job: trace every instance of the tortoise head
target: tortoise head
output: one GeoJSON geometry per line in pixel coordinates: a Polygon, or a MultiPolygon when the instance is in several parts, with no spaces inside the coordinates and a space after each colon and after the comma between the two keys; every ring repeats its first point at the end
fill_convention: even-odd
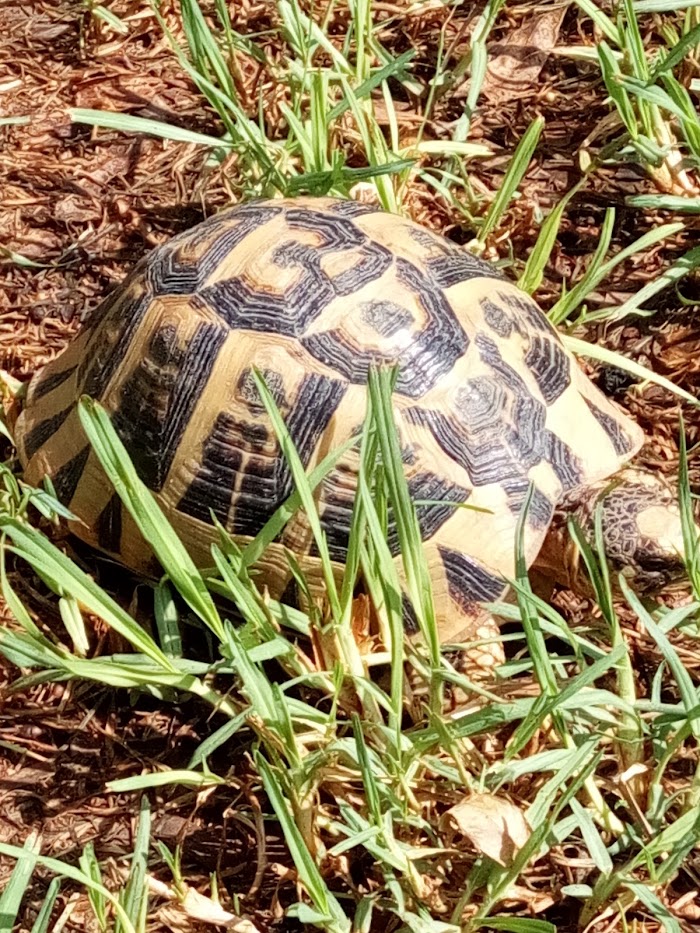
{"type": "MultiPolygon", "coordinates": [[[[595,539],[595,515],[598,508],[602,510],[603,542],[613,584],[621,572],[636,592],[649,594],[659,592],[683,578],[685,570],[683,528],[676,494],[670,485],[660,477],[636,468],[625,468],[609,479],[577,491],[575,500],[563,503],[567,513],[575,518],[589,541],[595,539]]],[[[591,593],[585,567],[577,547],[566,532],[564,520],[554,524],[549,540],[542,549],[548,575],[582,593],[591,593]]]]}

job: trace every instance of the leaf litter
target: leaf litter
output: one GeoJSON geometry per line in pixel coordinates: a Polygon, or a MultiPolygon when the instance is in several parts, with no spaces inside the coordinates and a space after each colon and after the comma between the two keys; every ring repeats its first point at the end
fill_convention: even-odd
{"type": "MultiPolygon", "coordinates": [[[[3,112],[0,223],[2,289],[0,293],[0,368],[24,380],[63,348],[83,319],[149,249],[231,201],[235,160],[213,168],[199,147],[73,125],[66,114],[70,107],[114,110],[216,135],[217,119],[178,66],[146,2],[104,4],[125,26],[125,33],[68,0],[23,4],[10,1],[0,5],[3,112]]],[[[0,723],[1,841],[21,844],[31,830],[40,831],[45,853],[71,860],[91,840],[107,866],[132,852],[135,832],[133,794],[104,792],[106,782],[154,768],[181,768],[212,726],[206,711],[190,698],[167,706],[139,697],[135,706],[120,705],[112,692],[92,685],[38,683],[18,693],[11,689],[19,671],[3,661],[0,723]]],[[[527,3],[511,3],[490,36],[483,104],[473,117],[469,139],[489,145],[494,156],[468,164],[476,201],[487,205],[501,186],[508,158],[536,115],[545,117],[544,130],[516,198],[485,245],[487,256],[520,270],[536,240],[542,218],[579,179],[580,147],[604,145],[609,108],[595,68],[562,56],[562,49],[591,45],[595,33],[573,4],[527,3]]],[[[267,820],[261,846],[262,805],[244,734],[226,746],[227,787],[205,798],[189,788],[153,791],[154,837],[184,851],[190,901],[152,920],[149,932],[232,923],[231,930],[287,929],[282,909],[295,899],[296,876],[282,837],[267,820]],[[242,894],[249,918],[235,918],[207,894],[213,873],[242,894]]],[[[396,54],[414,49],[413,75],[423,90],[417,96],[396,88],[399,125],[406,139],[422,125],[427,140],[445,139],[463,113],[464,96],[459,86],[437,95],[426,120],[429,83],[439,66],[448,71],[468,52],[474,17],[467,4],[374,3],[381,41],[396,54]]],[[[672,212],[630,209],[626,198],[655,191],[634,165],[608,164],[595,173],[566,208],[537,297],[545,311],[581,276],[599,240],[607,206],[618,211],[611,249],[620,250],[653,226],[676,219],[672,212]]],[[[648,366],[700,396],[698,308],[700,289],[697,273],[651,299],[652,316],[576,327],[573,332],[648,366]]],[[[521,806],[489,794],[473,794],[466,800],[440,800],[438,783],[420,789],[452,833],[463,834],[475,851],[506,865],[528,837],[521,806]]],[[[648,435],[641,461],[673,479],[678,473],[679,407],[668,393],[651,384],[639,388],[620,370],[583,361],[594,381],[631,411],[648,435]]],[[[510,887],[512,902],[573,932],[576,910],[559,895],[562,887],[587,883],[594,866],[585,852],[567,844],[528,869],[527,884],[510,887]]],[[[698,243],[699,218],[680,215],[686,230],[616,269],[588,299],[589,308],[618,306],[698,243]]],[[[239,55],[239,92],[251,117],[256,117],[262,87],[268,133],[283,135],[285,94],[270,65],[239,55]]],[[[413,218],[463,244],[475,235],[463,214],[415,178],[404,199],[413,218]]],[[[235,27],[257,39],[276,68],[285,60],[271,3],[242,0],[235,4],[235,27]]],[[[641,686],[652,692],[659,663],[658,649],[632,616],[620,615],[641,686]]],[[[700,490],[700,416],[684,411],[692,490],[700,490]]],[[[695,889],[666,891],[667,904],[681,924],[693,924],[700,915],[695,889]]],[[[111,568],[91,567],[139,615],[140,587],[111,568]]],[[[66,931],[95,928],[84,896],[76,893],[63,902],[66,931]]],[[[49,626],[56,611],[38,579],[24,579],[24,594],[49,626]]],[[[562,612],[597,623],[598,608],[563,591],[554,600],[562,612]]],[[[434,878],[435,902],[451,903],[467,871],[458,864],[439,884],[434,878]]],[[[700,667],[696,644],[675,631],[672,636],[696,683],[700,667]]],[[[474,754],[495,761],[504,753],[506,736],[497,733],[474,748],[474,754]]],[[[23,929],[32,923],[47,881],[39,873],[35,901],[28,900],[23,929]]],[[[670,794],[683,788],[688,768],[680,761],[666,787],[670,794]]],[[[349,884],[371,892],[374,883],[369,865],[349,884]]],[[[531,800],[537,785],[513,783],[513,799],[531,800]]],[[[549,749],[549,735],[539,731],[531,740],[531,753],[549,749]]],[[[107,648],[112,636],[96,623],[97,645],[107,648]]],[[[613,913],[595,931],[623,929],[613,913]]],[[[168,901],[167,883],[153,877],[151,887],[168,901]]],[[[367,607],[360,605],[355,623],[364,632],[367,607]]],[[[162,4],[169,25],[178,28],[173,7],[162,4]]],[[[654,931],[661,927],[646,916],[636,928],[654,931]]],[[[13,865],[0,861],[0,889],[13,865]]],[[[645,20],[651,44],[657,20],[645,20]]],[[[350,863],[337,857],[338,872],[350,863]]],[[[339,795],[357,799],[349,787],[339,795]]],[[[334,802],[323,803],[331,819],[334,802]]],[[[609,762],[612,783],[617,763],[609,762]]]]}

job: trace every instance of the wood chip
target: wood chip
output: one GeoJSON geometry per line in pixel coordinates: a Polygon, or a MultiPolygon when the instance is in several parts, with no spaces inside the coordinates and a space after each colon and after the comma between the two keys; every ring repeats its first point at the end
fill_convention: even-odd
{"type": "Polygon", "coordinates": [[[550,51],[556,44],[560,27],[569,4],[565,2],[543,12],[539,12],[523,20],[518,29],[508,35],[508,42],[495,45],[490,49],[489,62],[481,93],[492,103],[498,103],[529,94],[537,83],[542,69],[550,51]]]}

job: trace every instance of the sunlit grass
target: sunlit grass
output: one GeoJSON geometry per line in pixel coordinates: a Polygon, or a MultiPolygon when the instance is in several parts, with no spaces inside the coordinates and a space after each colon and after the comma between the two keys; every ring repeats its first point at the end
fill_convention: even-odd
{"type": "MultiPolygon", "coordinates": [[[[700,774],[697,767],[676,793],[678,760],[691,761],[698,737],[697,686],[684,666],[676,635],[697,633],[700,565],[683,447],[680,484],[689,584],[697,600],[672,610],[647,604],[621,582],[624,602],[616,601],[599,534],[589,543],[573,525],[596,596],[590,616],[574,624],[532,592],[518,541],[514,602],[494,607],[517,631],[505,636],[510,656],[489,685],[475,687],[450,666],[438,639],[429,574],[403,472],[391,405],[391,373],[372,373],[365,430],[356,439],[361,465],[345,575],[336,579],[315,505],[318,486],[347,445],[306,475],[264,381],[257,384],[297,487],[290,498],[243,549],[222,530],[208,572],[196,568],[131,463],[104,410],[90,399],[81,401],[81,422],[109,478],[162,564],[165,576],[152,588],[154,625],[151,633],[29,521],[36,512],[54,523],[69,516],[50,488],[30,489],[5,465],[0,472],[0,584],[16,624],[0,628],[0,651],[23,672],[15,688],[66,680],[154,696],[164,704],[195,695],[214,717],[212,729],[182,769],[144,771],[109,783],[108,792],[137,794],[142,803],[133,851],[120,889],[108,888],[94,851],[87,846],[76,865],[42,856],[42,839],[29,837],[23,849],[2,845],[0,851],[18,861],[0,900],[0,914],[11,930],[37,866],[55,875],[32,931],[46,931],[65,880],[86,891],[99,930],[146,932],[156,892],[186,907],[188,888],[178,853],[158,844],[158,865],[173,876],[167,891],[155,884],[148,792],[170,784],[215,793],[230,780],[211,763],[245,729],[270,825],[281,829],[298,876],[298,902],[286,912],[308,925],[339,933],[392,927],[438,933],[485,928],[533,933],[555,933],[555,924],[528,914],[528,899],[518,901],[532,868],[570,842],[590,863],[585,882],[562,889],[581,928],[613,910],[623,919],[636,903],[673,933],[681,928],[663,900],[664,887],[685,872],[688,855],[700,844],[700,774]],[[327,605],[302,609],[270,600],[255,587],[250,568],[299,508],[308,516],[321,561],[327,605]],[[469,836],[447,828],[446,811],[478,792],[521,811],[530,833],[502,864],[469,836]],[[623,608],[654,643],[662,660],[648,695],[639,690],[620,620],[623,608]],[[63,629],[49,630],[23,603],[9,566],[30,567],[54,595],[63,629]],[[368,650],[353,632],[356,583],[361,579],[375,609],[381,641],[368,650]],[[180,616],[185,605],[213,647],[208,660],[187,658],[180,616]],[[129,645],[129,653],[93,655],[92,616],[100,619],[129,645]],[[345,859],[374,864],[371,891],[351,886],[339,867],[345,859]],[[445,708],[446,685],[461,688],[476,701],[456,717],[445,708]],[[411,599],[422,638],[408,643],[403,631],[402,596],[411,599]],[[400,568],[390,556],[385,534],[391,508],[401,547],[400,568]],[[265,663],[275,658],[283,676],[271,681],[265,663]]],[[[493,197],[475,196],[469,181],[471,162],[494,153],[470,135],[488,62],[489,43],[506,5],[488,0],[468,39],[468,53],[448,66],[440,54],[417,138],[402,142],[392,88],[423,89],[412,72],[413,50],[397,54],[382,44],[370,0],[350,2],[347,32],[341,38],[297,0],[275,0],[282,63],[270,63],[258,39],[239,33],[223,0],[203,12],[195,0],[182,0],[178,31],[156,17],[182,68],[218,116],[220,135],[200,133],[156,120],[102,111],[72,110],[75,122],[203,146],[212,165],[236,157],[228,180],[235,198],[323,193],[352,198],[359,182],[386,211],[406,213],[412,185],[440,198],[475,235],[468,248],[484,251],[502,236],[547,126],[536,117],[512,151],[493,197]],[[283,132],[269,133],[262,96],[256,114],[246,111],[239,94],[238,51],[268,67],[282,90],[283,132]],[[432,102],[468,74],[470,81],[461,118],[431,139],[424,138],[432,102]]],[[[544,280],[566,209],[600,167],[628,161],[641,165],[659,193],[630,197],[629,207],[696,214],[700,118],[677,74],[700,41],[696,6],[660,29],[665,45],[645,48],[640,16],[680,8],[660,0],[623,1],[614,17],[591,0],[576,0],[581,14],[597,27],[595,46],[570,50],[599,68],[614,119],[601,151],[582,153],[582,176],[543,220],[532,253],[522,258],[519,285],[534,294],[544,280]]],[[[614,208],[608,209],[598,244],[575,283],[549,310],[552,323],[567,326],[649,313],[649,299],[698,269],[698,248],[689,250],[620,306],[590,310],[586,302],[614,270],[686,230],[683,222],[667,220],[620,251],[613,250],[614,208]]],[[[658,383],[686,402],[697,400],[642,366],[567,334],[568,347],[658,383]]],[[[118,32],[129,27],[102,5],[90,3],[89,12],[118,32]]],[[[290,557],[302,591],[304,570],[290,557]]]]}
{"type": "MultiPolygon", "coordinates": [[[[611,18],[601,7],[590,0],[577,0],[578,6],[593,20],[604,36],[596,46],[600,71],[623,133],[608,144],[599,158],[619,160],[630,159],[642,164],[661,191],[674,195],[697,192],[700,151],[700,116],[687,90],[674,75],[674,71],[695,48],[700,38],[700,23],[696,9],[690,8],[681,23],[680,29],[668,23],[664,36],[668,44],[650,51],[644,44],[640,16],[645,12],[651,12],[650,5],[632,0],[622,0],[615,18],[611,18]]],[[[678,11],[679,5],[658,2],[654,11],[678,11]]]]}
{"type": "MultiPolygon", "coordinates": [[[[329,605],[330,620],[320,634],[337,646],[333,670],[308,669],[293,631],[285,632],[246,574],[243,554],[229,540],[213,550],[218,578],[199,574],[136,474],[103,409],[87,400],[81,403],[81,419],[97,454],[125,504],[169,572],[167,581],[211,632],[216,649],[210,663],[189,661],[158,640],[169,628],[161,624],[151,637],[26,520],[26,500],[0,513],[4,552],[29,563],[46,585],[78,612],[90,612],[115,627],[132,646],[133,654],[92,657],[66,647],[61,635],[38,629],[2,574],[3,592],[20,626],[3,630],[0,651],[26,671],[24,684],[62,679],[89,680],[110,688],[195,694],[225,720],[193,757],[188,770],[140,775],[113,783],[112,790],[137,792],[171,783],[209,788],[227,780],[209,769],[208,758],[245,725],[253,729],[256,767],[294,859],[306,897],[290,913],[323,929],[349,931],[356,909],[425,916],[423,876],[436,873],[449,885],[450,846],[437,813],[422,802],[422,786],[439,787],[441,796],[456,803],[477,787],[500,797],[514,781],[526,775],[548,777],[525,810],[532,836],[503,866],[478,853],[452,923],[469,904],[467,929],[475,929],[486,920],[502,929],[555,930],[551,924],[499,915],[498,905],[508,888],[532,862],[572,835],[587,847],[601,873],[601,883],[575,896],[583,898],[582,909],[592,914],[621,893],[655,906],[654,885],[641,893],[631,867],[652,860],[670,878],[668,846],[641,847],[634,829],[640,810],[662,835],[687,852],[700,838],[692,787],[685,804],[658,800],[666,763],[659,762],[650,790],[612,812],[601,794],[598,773],[610,755],[621,755],[626,767],[649,762],[650,745],[658,746],[671,721],[678,742],[690,741],[697,731],[695,689],[666,633],[693,617],[697,603],[671,614],[650,610],[626,589],[626,599],[659,647],[681,690],[679,704],[638,699],[614,609],[605,564],[582,538],[580,542],[609,631],[603,638],[573,628],[531,594],[521,560],[517,585],[520,607],[499,607],[524,625],[527,649],[518,651],[520,673],[531,671],[541,686],[541,695],[510,700],[496,696],[454,719],[429,699],[442,696],[443,671],[436,642],[411,677],[428,677],[426,719],[402,723],[404,672],[416,648],[405,654],[399,612],[398,580],[385,542],[381,511],[389,505],[400,518],[402,551],[409,587],[431,643],[430,585],[421,569],[422,553],[404,483],[392,415],[390,373],[377,372],[371,379],[367,429],[360,439],[362,470],[350,550],[349,575],[329,605]],[[348,626],[348,598],[361,567],[369,568],[370,593],[378,593],[394,673],[387,688],[372,678],[372,657],[360,653],[348,626]],[[380,904],[349,901],[340,878],[330,879],[317,868],[319,838],[339,853],[371,852],[385,887],[380,904]],[[512,733],[505,758],[489,763],[475,754],[474,742],[505,729],[512,733]],[[319,806],[326,762],[342,755],[346,780],[332,783],[335,806],[319,806]],[[548,750],[531,756],[525,750],[548,721],[558,737],[548,750]],[[328,712],[299,698],[295,686],[304,682],[329,699],[328,712]],[[213,664],[220,675],[236,676],[237,690],[223,694],[208,683],[213,664]],[[245,621],[235,628],[213,600],[225,593],[245,621]],[[276,656],[291,679],[273,683],[260,665],[276,656]],[[344,792],[362,786],[366,806],[351,805],[344,792]],[[615,690],[596,686],[607,672],[618,676],[615,690]]],[[[103,929],[144,930],[144,849],[136,847],[132,881],[117,903],[104,895],[98,866],[88,849],[82,858],[82,873],[65,870],[66,876],[88,887],[93,910],[103,929]]],[[[268,392],[259,383],[290,462],[296,457],[268,392]]],[[[298,504],[315,510],[312,484],[297,472],[298,504]]],[[[168,616],[167,592],[160,583],[153,596],[162,616],[168,616]]],[[[21,855],[26,883],[36,854],[21,855]]],[[[60,874],[59,863],[49,859],[40,863],[60,874]]],[[[61,614],[70,640],[76,641],[66,614],[61,614]]]]}

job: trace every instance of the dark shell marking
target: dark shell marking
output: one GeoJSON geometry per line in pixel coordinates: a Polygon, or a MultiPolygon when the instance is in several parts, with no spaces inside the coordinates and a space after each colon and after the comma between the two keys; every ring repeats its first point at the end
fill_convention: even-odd
{"type": "MultiPolygon", "coordinates": [[[[230,508],[235,504],[232,531],[236,534],[254,536],[291,493],[293,489],[292,474],[276,437],[264,423],[252,420],[241,420],[223,411],[217,418],[209,437],[205,440],[201,464],[177,506],[178,510],[211,524],[211,512],[226,527],[230,508]]],[[[345,386],[341,382],[310,374],[303,379],[286,419],[286,426],[303,465],[308,465],[319,441],[345,393],[345,386]]]]}
{"type": "Polygon", "coordinates": [[[38,382],[34,384],[32,392],[33,399],[36,400],[51,392],[62,384],[76,372],[77,366],[73,366],[64,370],[49,374],[43,378],[40,377],[38,382]]]}
{"type": "Polygon", "coordinates": [[[85,468],[91,451],[91,445],[87,445],[57,470],[53,478],[54,486],[58,500],[69,506],[85,468]]]}
{"type": "Polygon", "coordinates": [[[363,303],[359,308],[362,319],[377,333],[382,336],[390,337],[413,324],[413,317],[407,309],[390,301],[383,300],[363,303]]]}
{"type": "MultiPolygon", "coordinates": [[[[471,491],[434,474],[426,472],[420,472],[408,479],[409,494],[415,505],[416,515],[423,540],[429,540],[451,516],[460,505],[466,503],[471,495],[471,491]],[[444,502],[444,505],[427,502],[421,505],[421,500],[432,500],[436,503],[444,502]]],[[[393,557],[401,553],[395,519],[390,515],[387,536],[388,543],[393,557]]]]}
{"type": "MultiPolygon", "coordinates": [[[[244,403],[251,414],[260,415],[265,409],[259,391],[254,378],[252,369],[246,368],[241,374],[238,382],[236,398],[244,403]]],[[[266,368],[261,368],[260,374],[269,392],[278,408],[288,410],[289,406],[286,394],[283,376],[280,372],[266,368]]]]}
{"type": "Polygon", "coordinates": [[[152,297],[141,289],[132,290],[127,287],[124,292],[115,294],[108,299],[108,310],[99,314],[99,327],[95,328],[93,340],[89,343],[77,372],[77,381],[84,393],[94,398],[101,397],[126,354],[151,306],[152,297]]]}
{"type": "Polygon", "coordinates": [[[114,493],[98,517],[96,523],[96,532],[99,546],[107,552],[118,553],[120,549],[122,529],[122,503],[117,493],[114,493]]]}
{"type": "Polygon", "coordinates": [[[146,278],[151,295],[192,295],[201,291],[206,281],[232,251],[251,233],[281,213],[283,208],[257,205],[243,205],[230,212],[226,212],[208,219],[197,227],[175,238],[152,253],[146,268],[146,278]]]}
{"type": "Polygon", "coordinates": [[[47,443],[50,439],[62,426],[73,410],[73,406],[68,406],[65,409],[42,421],[33,428],[26,436],[24,440],[24,448],[25,454],[28,459],[32,457],[39,449],[47,443]]]}
{"type": "Polygon", "coordinates": [[[113,414],[113,422],[132,458],[141,478],[150,489],[157,491],[162,489],[193,411],[210,376],[219,353],[228,335],[225,329],[215,324],[199,323],[185,346],[181,345],[181,335],[172,328],[163,328],[155,332],[139,363],[124,380],[119,395],[119,402],[113,414]]]}
{"type": "Polygon", "coordinates": [[[293,240],[279,244],[272,254],[272,260],[282,268],[298,268],[299,274],[293,287],[277,294],[234,276],[199,290],[199,297],[232,328],[275,333],[298,339],[315,359],[341,374],[348,381],[358,384],[366,383],[369,367],[378,362],[401,362],[396,391],[416,399],[434,386],[466,351],[469,341],[452,308],[440,289],[435,289],[421,270],[407,260],[396,256],[349,223],[321,213],[296,210],[285,213],[286,221],[291,230],[312,233],[322,241],[313,247],[293,240]],[[418,301],[425,317],[425,324],[418,328],[409,309],[397,307],[387,324],[386,303],[382,309],[385,322],[382,327],[373,326],[380,337],[389,337],[411,328],[413,339],[399,350],[361,345],[342,328],[308,332],[335,298],[350,295],[384,275],[391,267],[395,267],[396,277],[418,301]],[[358,252],[358,262],[333,277],[324,269],[323,258],[350,249],[358,252]]]}
{"type": "Polygon", "coordinates": [[[472,611],[475,601],[487,602],[497,600],[504,592],[507,586],[506,581],[487,570],[471,557],[451,549],[440,547],[438,549],[442,559],[448,584],[450,595],[457,605],[467,614],[472,611]]]}
{"type": "Polygon", "coordinates": [[[600,410],[590,399],[586,398],[585,401],[590,411],[608,435],[618,455],[623,455],[629,450],[630,444],[630,438],[620,422],[609,415],[600,410]]]}
{"type": "MultiPolygon", "coordinates": [[[[527,520],[530,526],[538,530],[547,529],[554,515],[554,505],[540,489],[534,486],[527,513],[527,520]]],[[[530,482],[525,478],[513,480],[505,480],[502,485],[508,496],[508,506],[513,514],[519,517],[528,497],[530,482]]]]}

